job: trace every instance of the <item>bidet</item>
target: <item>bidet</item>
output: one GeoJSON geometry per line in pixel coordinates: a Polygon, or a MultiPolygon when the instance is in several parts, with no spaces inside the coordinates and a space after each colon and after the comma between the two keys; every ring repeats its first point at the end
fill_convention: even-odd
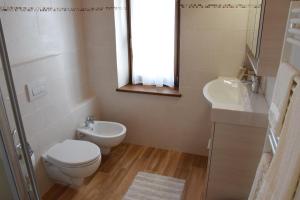
{"type": "Polygon", "coordinates": [[[100,121],[93,121],[93,123],[90,123],[89,126],[86,126],[82,128],[77,129],[77,138],[81,140],[86,140],[94,143],[98,145],[100,147],[102,155],[106,155],[110,153],[112,147],[119,145],[125,138],[127,129],[124,125],[116,122],[100,121]]]}

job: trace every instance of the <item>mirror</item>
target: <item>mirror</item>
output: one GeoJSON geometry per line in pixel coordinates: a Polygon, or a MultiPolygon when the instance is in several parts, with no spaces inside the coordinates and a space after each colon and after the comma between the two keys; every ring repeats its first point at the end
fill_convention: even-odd
{"type": "Polygon", "coordinates": [[[248,48],[254,57],[256,57],[258,47],[259,43],[260,22],[262,7],[262,0],[250,0],[249,2],[250,6],[248,15],[247,40],[247,44],[248,48]]]}

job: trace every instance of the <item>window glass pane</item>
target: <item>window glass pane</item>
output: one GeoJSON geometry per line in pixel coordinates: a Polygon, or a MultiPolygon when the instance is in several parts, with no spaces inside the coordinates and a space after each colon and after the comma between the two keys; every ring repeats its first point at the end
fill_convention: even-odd
{"type": "Polygon", "coordinates": [[[174,86],[174,76],[175,54],[175,16],[176,0],[131,0],[131,24],[132,46],[133,59],[132,62],[132,70],[133,83],[137,84],[141,83],[147,85],[152,85],[161,86],[166,85],[172,87],[174,86]]]}

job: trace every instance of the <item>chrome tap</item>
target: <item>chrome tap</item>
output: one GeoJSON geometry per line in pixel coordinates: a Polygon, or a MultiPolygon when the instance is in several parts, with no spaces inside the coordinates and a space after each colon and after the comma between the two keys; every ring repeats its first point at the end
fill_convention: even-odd
{"type": "Polygon", "coordinates": [[[251,85],[251,91],[255,93],[258,93],[259,92],[260,82],[260,77],[259,77],[255,75],[251,75],[251,79],[249,80],[241,80],[242,83],[249,84],[251,85]]]}
{"type": "Polygon", "coordinates": [[[94,123],[94,117],[92,116],[88,116],[86,119],[85,123],[85,127],[90,128],[92,128],[92,126],[94,123]]]}

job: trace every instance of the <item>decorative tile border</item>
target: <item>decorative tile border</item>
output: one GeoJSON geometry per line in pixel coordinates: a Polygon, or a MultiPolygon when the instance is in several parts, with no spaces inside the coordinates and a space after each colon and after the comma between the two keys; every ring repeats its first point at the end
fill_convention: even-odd
{"type": "MultiPolygon", "coordinates": [[[[54,7],[30,7],[10,6],[0,6],[0,12],[99,12],[104,11],[119,10],[123,10],[127,9],[124,7],[120,7],[106,6],[101,7],[81,8],[74,8],[54,7]]],[[[259,7],[255,5],[243,4],[217,4],[189,3],[183,4],[185,3],[181,4],[180,3],[180,8],[183,9],[205,9],[224,8],[222,9],[231,8],[257,8],[259,7]]]]}
{"type": "Polygon", "coordinates": [[[256,6],[258,5],[242,4],[210,4],[194,3],[190,3],[188,4],[182,4],[179,6],[183,9],[187,8],[190,9],[198,9],[215,8],[258,8],[262,5],[256,6]]]}
{"type": "Polygon", "coordinates": [[[7,6],[1,7],[0,5],[0,12],[97,12],[101,11],[120,10],[125,10],[125,7],[101,7],[83,8],[72,8],[54,7],[15,7],[11,6],[5,7],[7,6]]]}

